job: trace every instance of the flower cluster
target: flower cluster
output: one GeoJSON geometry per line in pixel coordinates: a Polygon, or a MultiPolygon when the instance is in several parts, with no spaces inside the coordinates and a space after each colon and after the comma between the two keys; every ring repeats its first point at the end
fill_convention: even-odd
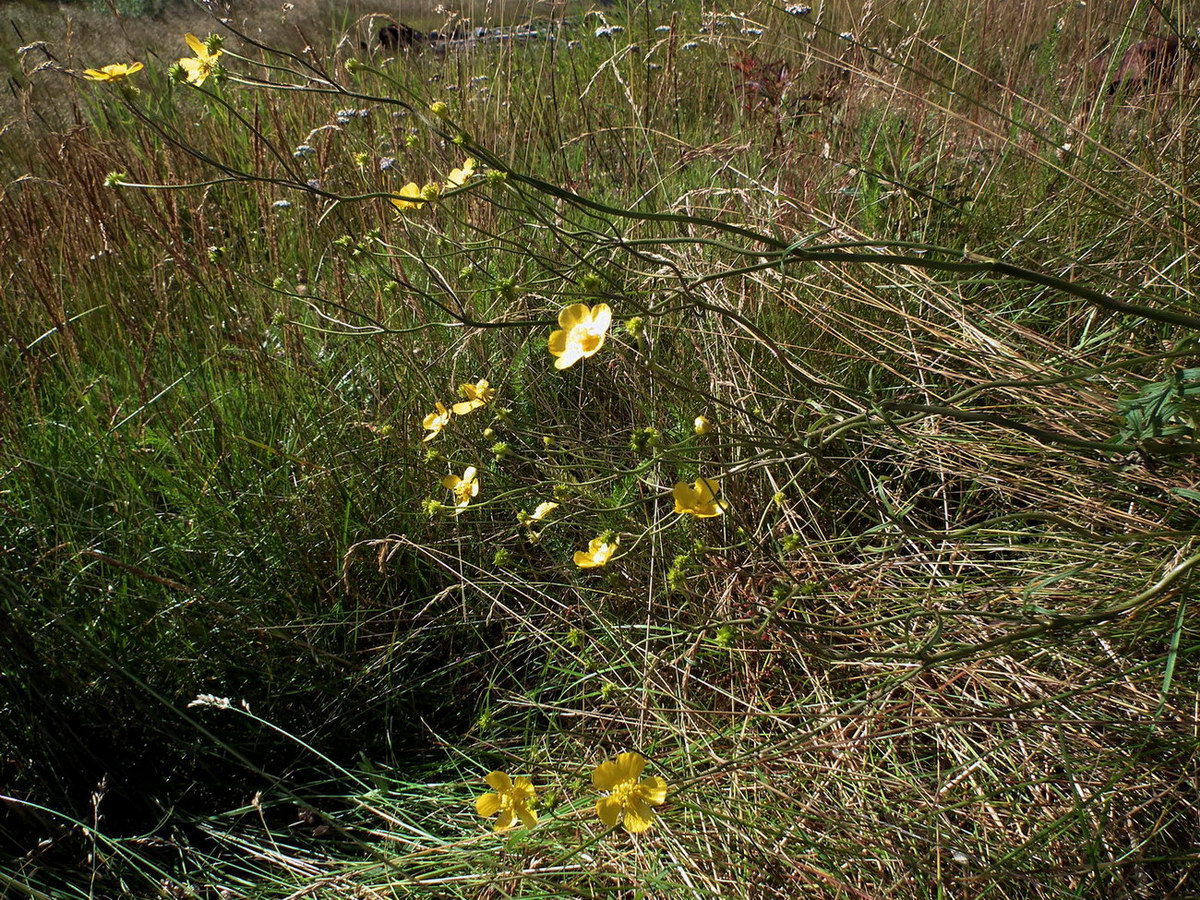
{"type": "Polygon", "coordinates": [[[466,399],[462,402],[455,403],[449,411],[441,401],[435,402],[435,411],[424,417],[422,424],[430,433],[424,437],[424,441],[433,440],[450,422],[452,414],[462,416],[482,407],[494,399],[496,392],[487,379],[483,379],[473,384],[465,383],[460,385],[460,392],[466,399]]]}
{"type": "MultiPolygon", "coordinates": [[[[591,779],[594,789],[606,793],[596,801],[596,812],[602,823],[609,828],[621,826],[629,833],[642,833],[650,829],[654,822],[653,806],[662,805],[667,798],[668,783],[659,776],[640,777],[647,761],[638,753],[626,752],[600,764],[592,773],[591,779]]],[[[483,818],[497,817],[493,831],[500,832],[513,827],[518,819],[525,828],[532,828],[539,822],[533,807],[536,803],[536,790],[529,776],[513,778],[502,772],[494,770],[483,779],[494,790],[479,796],[475,802],[476,812],[483,818]]]]}
{"type": "Polygon", "coordinates": [[[418,210],[424,207],[426,203],[436,201],[444,191],[448,191],[465,186],[476,174],[476,161],[472,158],[467,158],[461,167],[453,168],[443,183],[431,182],[420,187],[416,182],[408,182],[390,198],[392,204],[400,212],[414,209],[418,210]]]}

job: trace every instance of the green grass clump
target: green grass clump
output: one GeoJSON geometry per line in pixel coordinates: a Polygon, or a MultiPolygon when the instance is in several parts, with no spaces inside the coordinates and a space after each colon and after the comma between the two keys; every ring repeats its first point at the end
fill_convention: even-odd
{"type": "MultiPolygon", "coordinates": [[[[215,76],[193,85],[170,65],[188,49],[87,58],[87,67],[145,58],[146,70],[114,84],[75,81],[65,60],[40,70],[0,143],[5,188],[0,206],[0,605],[4,760],[12,765],[0,833],[14,852],[0,879],[28,896],[609,896],[1028,897],[1179,896],[1196,890],[1196,630],[1191,605],[1200,496],[1195,480],[1199,314],[1192,275],[1195,94],[1186,54],[1168,91],[1107,96],[1101,65],[1138,37],[1190,23],[1125,21],[1105,2],[1061,10],[952,4],[721,9],[686,4],[558,10],[492,37],[387,55],[358,43],[375,25],[364,17],[302,51],[231,22],[215,76]],[[634,751],[669,788],[644,835],[606,827],[597,817],[596,766],[634,751]],[[496,835],[474,806],[492,770],[532,779],[539,824],[496,835]],[[554,367],[561,310],[613,311],[572,366],[554,367]]],[[[462,9],[447,20],[490,26],[486,10],[462,9]]]]}

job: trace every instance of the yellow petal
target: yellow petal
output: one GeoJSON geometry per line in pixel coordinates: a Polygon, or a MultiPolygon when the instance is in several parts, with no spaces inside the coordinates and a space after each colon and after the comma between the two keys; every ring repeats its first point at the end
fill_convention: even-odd
{"type": "Polygon", "coordinates": [[[191,49],[198,57],[208,55],[208,50],[206,44],[193,34],[189,32],[185,34],[185,41],[191,49]]]}
{"type": "Polygon", "coordinates": [[[470,482],[475,479],[477,472],[476,467],[470,465],[464,472],[462,479],[463,482],[470,482]]]}
{"type": "Polygon", "coordinates": [[[454,413],[461,416],[471,412],[486,404],[483,400],[474,399],[455,403],[452,408],[454,413]]]}
{"type": "Polygon", "coordinates": [[[719,491],[719,484],[716,480],[701,478],[695,482],[695,490],[700,503],[703,505],[711,504],[719,491]]]}
{"type": "Polygon", "coordinates": [[[529,518],[531,521],[539,521],[546,517],[551,512],[559,506],[557,502],[547,501],[539,504],[529,518]]]}
{"type": "Polygon", "coordinates": [[[596,767],[592,774],[592,782],[595,789],[603,791],[610,791],[622,780],[619,776],[616,760],[607,760],[596,767]]]}
{"type": "Polygon", "coordinates": [[[624,828],[631,833],[641,833],[647,831],[653,824],[653,814],[649,807],[637,800],[632,799],[625,807],[624,814],[624,828]]]}
{"type": "Polygon", "coordinates": [[[603,824],[610,828],[616,827],[620,819],[622,811],[622,805],[611,797],[603,797],[598,800],[596,807],[597,813],[603,824]]]}
{"type": "Polygon", "coordinates": [[[499,832],[509,829],[513,824],[513,811],[504,808],[500,813],[494,826],[494,831],[499,832]]]}
{"type": "Polygon", "coordinates": [[[557,357],[554,364],[556,369],[563,370],[570,367],[583,358],[585,354],[581,346],[576,342],[572,342],[559,354],[555,354],[557,357]]]}
{"type": "Polygon", "coordinates": [[[693,511],[697,504],[698,498],[693,488],[689,485],[685,483],[676,483],[672,490],[672,494],[675,504],[674,512],[680,514],[693,511]]]}
{"type": "Polygon", "coordinates": [[[445,476],[441,480],[441,484],[446,488],[450,490],[454,490],[458,487],[460,480],[457,476],[450,474],[445,476]]]}
{"type": "Polygon", "coordinates": [[[618,755],[615,761],[620,775],[620,780],[636,780],[640,775],[646,764],[646,759],[637,753],[627,752],[618,755]]]}
{"type": "Polygon", "coordinates": [[[534,787],[530,778],[522,776],[513,780],[513,792],[521,797],[521,802],[528,804],[533,802],[536,796],[536,792],[534,787]]]}
{"type": "Polygon", "coordinates": [[[527,828],[531,828],[535,827],[538,821],[537,814],[525,804],[519,804],[515,806],[515,810],[523,826],[527,828]]]}
{"type": "Polygon", "coordinates": [[[654,805],[660,805],[665,802],[668,789],[667,781],[657,776],[650,776],[642,780],[637,792],[645,802],[654,805]]]}
{"type": "Polygon", "coordinates": [[[489,792],[477,797],[475,803],[477,814],[482,817],[489,817],[495,814],[499,811],[501,805],[501,801],[498,794],[489,792]]]}
{"type": "Polygon", "coordinates": [[[592,312],[586,304],[578,303],[563,308],[558,315],[558,324],[563,329],[569,330],[579,325],[590,321],[592,317],[592,312]]]}
{"type": "Polygon", "coordinates": [[[568,332],[564,330],[556,330],[551,333],[548,343],[549,352],[557,356],[565,352],[567,345],[567,340],[568,332]]]}
{"type": "Polygon", "coordinates": [[[612,313],[611,309],[607,304],[601,303],[591,309],[592,328],[602,333],[607,332],[611,324],[612,318],[612,313]]]}
{"type": "Polygon", "coordinates": [[[499,771],[491,771],[484,779],[487,784],[495,790],[499,792],[509,791],[512,787],[512,782],[510,778],[506,773],[499,771]]]}
{"type": "Polygon", "coordinates": [[[144,64],[140,62],[135,62],[128,66],[126,73],[130,75],[136,73],[140,71],[144,68],[144,64]]]}
{"type": "Polygon", "coordinates": [[[95,69],[85,69],[83,75],[90,80],[103,81],[109,80],[109,76],[107,72],[95,69]]]}

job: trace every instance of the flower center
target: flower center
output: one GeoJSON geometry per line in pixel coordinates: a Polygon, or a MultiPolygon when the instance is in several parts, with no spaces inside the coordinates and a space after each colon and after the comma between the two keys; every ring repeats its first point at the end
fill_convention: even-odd
{"type": "Polygon", "coordinates": [[[586,326],[580,326],[575,330],[574,337],[576,342],[583,352],[590,354],[595,352],[599,347],[604,335],[592,327],[586,326]]]}
{"type": "Polygon", "coordinates": [[[611,792],[611,797],[623,806],[627,806],[636,792],[638,785],[634,780],[627,780],[620,783],[613,788],[611,792]]]}

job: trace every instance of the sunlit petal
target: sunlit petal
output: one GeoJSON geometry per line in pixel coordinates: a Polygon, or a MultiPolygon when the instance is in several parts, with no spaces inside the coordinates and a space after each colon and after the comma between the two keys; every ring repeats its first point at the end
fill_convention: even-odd
{"type": "Polygon", "coordinates": [[[506,773],[499,771],[493,771],[484,777],[485,782],[495,790],[499,792],[503,792],[511,790],[513,785],[511,779],[506,773]]]}
{"type": "Polygon", "coordinates": [[[501,804],[501,800],[498,794],[489,792],[477,797],[475,803],[477,814],[482,817],[489,817],[496,814],[500,810],[501,804]]]}
{"type": "Polygon", "coordinates": [[[558,322],[560,327],[568,331],[590,320],[591,316],[591,311],[587,305],[582,303],[576,303],[563,308],[558,315],[558,322]]]}
{"type": "Polygon", "coordinates": [[[665,802],[668,790],[668,786],[665,780],[657,776],[649,776],[643,779],[639,787],[639,793],[644,801],[653,805],[659,805],[665,802]]]}
{"type": "Polygon", "coordinates": [[[645,767],[646,761],[639,753],[628,752],[617,755],[616,762],[620,780],[634,780],[638,778],[645,767]]]}
{"type": "Polygon", "coordinates": [[[592,782],[595,789],[603,791],[611,791],[621,779],[618,771],[617,762],[613,760],[607,760],[596,767],[592,774],[592,782]]]}
{"type": "Polygon", "coordinates": [[[596,807],[597,813],[603,824],[610,828],[615,828],[620,820],[623,808],[621,803],[612,797],[603,797],[598,800],[596,807]]]}
{"type": "Polygon", "coordinates": [[[653,825],[653,813],[647,805],[637,800],[631,800],[624,808],[624,826],[627,831],[633,833],[639,833],[647,831],[653,825]]]}

